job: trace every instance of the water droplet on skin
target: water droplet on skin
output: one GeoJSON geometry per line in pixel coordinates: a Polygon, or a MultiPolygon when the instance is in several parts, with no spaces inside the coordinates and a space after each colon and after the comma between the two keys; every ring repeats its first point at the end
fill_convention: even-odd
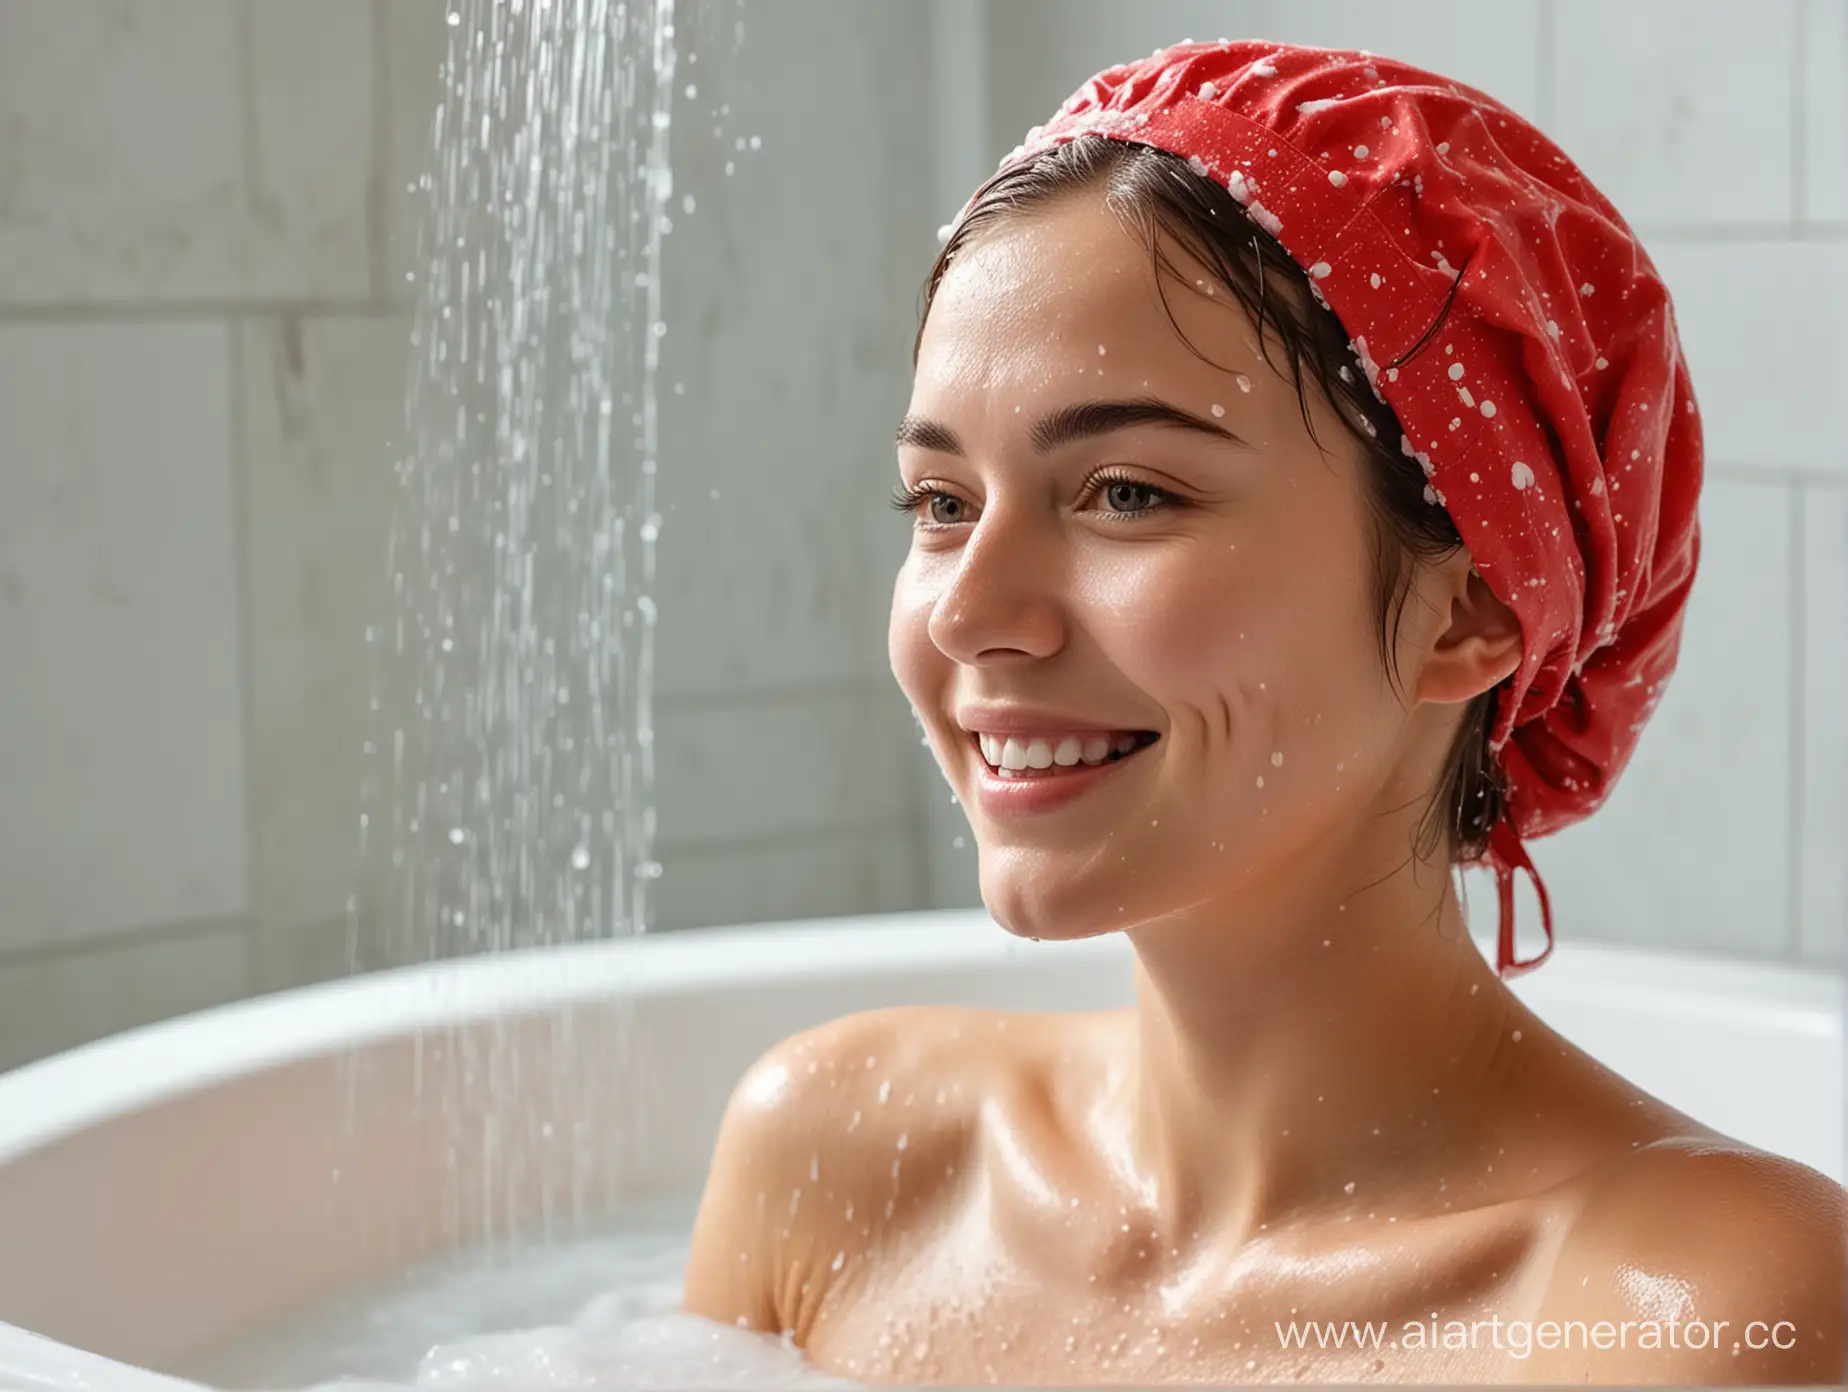
{"type": "Polygon", "coordinates": [[[1250,378],[1241,372],[1235,375],[1235,381],[1241,392],[1248,393],[1252,391],[1252,383],[1250,378]]]}
{"type": "Polygon", "coordinates": [[[1225,414],[1225,409],[1222,404],[1214,403],[1211,407],[1212,415],[1216,418],[1223,418],[1225,414]]]}

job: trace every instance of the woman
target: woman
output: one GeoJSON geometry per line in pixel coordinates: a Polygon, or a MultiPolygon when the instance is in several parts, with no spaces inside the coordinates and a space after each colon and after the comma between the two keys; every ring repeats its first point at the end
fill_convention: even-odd
{"type": "Polygon", "coordinates": [[[1698,548],[1699,426],[1665,291],[1617,214],[1542,135],[1484,95],[1367,54],[1224,42],[1181,45],[1097,76],[1016,151],[963,211],[930,277],[898,462],[915,538],[893,594],[890,660],[977,835],[984,902],[1006,930],[1042,939],[1125,932],[1138,959],[1133,1009],[1072,1017],[924,1008],[858,1014],[784,1042],[752,1067],[728,1108],[694,1238],[685,1301],[692,1312],[792,1337],[821,1368],[868,1382],[1837,1381],[1843,1372],[1843,1192],[1817,1173],[1720,1136],[1618,1078],[1549,1030],[1508,992],[1466,935],[1452,867],[1485,858],[1502,881],[1500,968],[1518,970],[1511,887],[1529,837],[1578,820],[1604,801],[1673,665],[1698,548]]]}

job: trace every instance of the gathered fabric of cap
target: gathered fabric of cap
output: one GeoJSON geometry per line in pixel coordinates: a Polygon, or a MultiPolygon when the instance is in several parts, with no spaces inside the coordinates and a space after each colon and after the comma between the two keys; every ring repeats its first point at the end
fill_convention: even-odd
{"type": "Polygon", "coordinates": [[[1498,970],[1506,977],[1540,964],[1554,946],[1550,902],[1522,842],[1573,824],[1604,803],[1677,661],[1685,605],[1699,559],[1697,504],[1704,463],[1701,424],[1666,287],[1627,224],[1560,149],[1519,115],[1474,89],[1376,54],[1245,41],[1180,44],[1095,75],[1002,161],[994,177],[1078,136],[1095,135],[1161,148],[1222,185],[1307,273],[1319,300],[1339,318],[1374,394],[1391,407],[1428,482],[1426,500],[1448,510],[1484,582],[1519,617],[1523,661],[1500,690],[1491,742],[1510,781],[1508,805],[1486,852],[1499,888],[1498,970]],[[1526,961],[1514,949],[1514,876],[1530,875],[1541,901],[1546,946],[1526,961]]]}

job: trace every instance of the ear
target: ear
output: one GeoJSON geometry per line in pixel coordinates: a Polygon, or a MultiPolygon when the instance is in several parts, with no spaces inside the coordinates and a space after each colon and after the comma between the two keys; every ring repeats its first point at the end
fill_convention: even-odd
{"type": "Polygon", "coordinates": [[[1518,668],[1523,654],[1521,623],[1510,607],[1493,594],[1464,553],[1446,562],[1444,583],[1439,593],[1448,602],[1448,615],[1423,666],[1415,694],[1418,699],[1439,704],[1463,704],[1500,683],[1518,668]]]}

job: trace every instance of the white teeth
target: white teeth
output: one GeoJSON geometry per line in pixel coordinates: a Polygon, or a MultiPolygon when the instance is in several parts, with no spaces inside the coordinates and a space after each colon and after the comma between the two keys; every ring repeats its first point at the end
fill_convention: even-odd
{"type": "Polygon", "coordinates": [[[1132,733],[1113,737],[1105,734],[1067,735],[1054,738],[1020,738],[978,733],[977,742],[984,759],[992,767],[1013,771],[1046,769],[1055,766],[1069,768],[1081,765],[1096,765],[1107,761],[1115,754],[1128,754],[1140,747],[1140,738],[1132,733]]]}

